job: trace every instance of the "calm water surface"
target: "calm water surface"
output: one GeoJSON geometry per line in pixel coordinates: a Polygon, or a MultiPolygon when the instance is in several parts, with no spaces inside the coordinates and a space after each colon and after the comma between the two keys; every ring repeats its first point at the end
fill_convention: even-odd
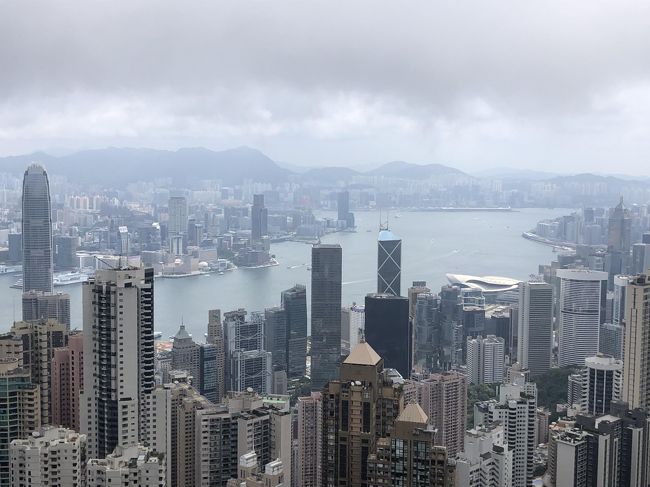
{"type": "MultiPolygon", "coordinates": [[[[402,238],[402,295],[406,294],[407,289],[413,280],[425,280],[434,290],[447,283],[445,273],[496,275],[524,279],[536,272],[539,264],[548,263],[553,259],[552,248],[522,239],[521,233],[534,227],[539,219],[555,217],[565,213],[562,209],[528,209],[509,213],[450,213],[402,212],[397,219],[393,213],[389,222],[391,230],[402,238]]],[[[310,273],[307,269],[311,256],[311,245],[287,242],[272,245],[272,251],[281,265],[275,267],[260,269],[241,269],[221,275],[214,274],[178,279],[157,279],[155,285],[155,328],[167,336],[174,334],[182,320],[194,337],[202,337],[206,330],[208,309],[219,308],[225,311],[243,307],[249,311],[279,305],[281,291],[297,283],[306,284],[310,289],[310,273]]],[[[376,291],[377,248],[376,243],[379,214],[372,212],[357,212],[356,217],[358,228],[356,233],[339,233],[326,236],[322,243],[339,243],[343,250],[343,303],[362,302],[367,293],[376,291]]],[[[8,330],[14,318],[21,319],[20,291],[8,288],[16,277],[0,276],[0,330],[8,330]]],[[[71,294],[72,326],[81,328],[81,284],[57,288],[71,294]]]]}

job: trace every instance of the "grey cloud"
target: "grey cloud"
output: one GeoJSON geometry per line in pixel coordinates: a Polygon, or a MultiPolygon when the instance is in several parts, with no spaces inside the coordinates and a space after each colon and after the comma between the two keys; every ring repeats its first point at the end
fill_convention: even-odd
{"type": "Polygon", "coordinates": [[[71,144],[136,143],[176,140],[178,144],[245,142],[269,148],[277,158],[322,161],[318,154],[310,156],[308,140],[313,142],[314,151],[345,162],[380,159],[383,151],[371,145],[385,143],[385,158],[445,159],[463,165],[502,162],[581,159],[583,169],[603,164],[624,145],[630,166],[648,155],[650,129],[644,121],[650,107],[650,3],[629,1],[605,2],[439,1],[264,1],[176,2],[151,0],[134,2],[39,2],[3,1],[0,5],[0,144],[10,151],[65,140],[71,144]]]}

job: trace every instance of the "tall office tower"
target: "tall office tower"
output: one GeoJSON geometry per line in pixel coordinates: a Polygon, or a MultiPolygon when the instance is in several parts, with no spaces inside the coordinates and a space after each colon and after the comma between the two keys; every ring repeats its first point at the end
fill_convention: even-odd
{"type": "Polygon", "coordinates": [[[504,358],[504,342],[503,338],[492,335],[486,337],[468,338],[467,343],[467,363],[468,381],[473,384],[497,384],[503,382],[505,365],[504,358]]]}
{"type": "Polygon", "coordinates": [[[187,230],[188,215],[187,204],[187,199],[183,196],[170,196],[168,204],[169,215],[168,230],[169,235],[184,235],[187,230]]]}
{"type": "Polygon", "coordinates": [[[264,340],[265,344],[264,349],[272,354],[272,363],[273,371],[287,371],[287,315],[284,309],[280,307],[274,307],[265,309],[264,340]]]}
{"type": "Polygon", "coordinates": [[[631,220],[629,212],[623,205],[623,197],[615,208],[610,209],[608,228],[608,250],[624,254],[629,254],[631,246],[631,220]]]}
{"type": "Polygon", "coordinates": [[[2,418],[2,427],[0,427],[0,486],[10,486],[10,473],[9,450],[10,444],[13,440],[27,437],[31,432],[40,428],[40,394],[38,385],[32,383],[29,369],[22,368],[17,358],[0,359],[0,418],[2,418]]]}
{"type": "Polygon", "coordinates": [[[298,379],[304,377],[306,373],[307,333],[307,299],[306,286],[297,284],[291,288],[286,290],[281,293],[281,306],[285,311],[287,319],[287,377],[290,379],[298,379]]]}
{"type": "Polygon", "coordinates": [[[26,487],[50,487],[59,486],[84,487],[85,444],[86,438],[73,430],[56,427],[48,427],[39,431],[35,431],[29,437],[12,441],[9,452],[11,485],[26,487]]]}
{"type": "Polygon", "coordinates": [[[519,286],[518,337],[518,345],[517,360],[524,368],[528,368],[532,376],[544,374],[551,368],[551,352],[553,344],[553,289],[551,285],[543,282],[521,282],[519,286]]]}
{"type": "Polygon", "coordinates": [[[264,194],[255,194],[253,197],[253,204],[251,210],[251,237],[253,242],[261,241],[263,237],[268,235],[268,210],[264,205],[264,194]]]}
{"type": "Polygon", "coordinates": [[[56,348],[66,346],[68,341],[68,332],[65,325],[53,320],[42,322],[16,322],[12,325],[11,333],[23,341],[23,366],[30,369],[32,384],[38,384],[40,388],[40,400],[41,424],[47,425],[52,424],[51,409],[52,360],[56,348]]]}
{"type": "Polygon", "coordinates": [[[311,377],[313,390],[319,390],[331,379],[338,377],[339,373],[341,338],[341,303],[342,281],[342,250],[339,244],[317,244],[312,247],[311,322],[311,377]]]}
{"type": "Polygon", "coordinates": [[[80,331],[69,334],[67,347],[61,348],[56,348],[52,359],[51,372],[51,423],[76,431],[80,431],[79,412],[79,398],[83,385],[83,335],[80,331]]]}
{"type": "Polygon", "coordinates": [[[121,268],[97,270],[94,278],[83,284],[84,386],[80,400],[81,432],[87,434],[88,457],[95,459],[106,458],[118,445],[125,448],[137,445],[139,438],[139,419],[143,414],[141,407],[145,395],[151,393],[155,385],[154,355],[154,269],[121,268]]]}
{"type": "Polygon", "coordinates": [[[448,466],[448,455],[445,447],[437,446],[435,430],[429,428],[427,415],[417,403],[409,403],[400,414],[394,423],[394,430],[388,438],[380,438],[368,459],[369,485],[402,485],[416,487],[446,487],[450,485],[454,478],[452,466],[448,466]]]}
{"type": "Polygon", "coordinates": [[[624,275],[615,275],[613,282],[613,289],[614,295],[613,299],[612,322],[614,324],[624,326],[625,322],[626,292],[627,286],[630,280],[630,276],[624,275]]]}
{"type": "Polygon", "coordinates": [[[29,291],[22,294],[22,321],[55,320],[65,325],[69,331],[71,325],[70,312],[70,295],[66,293],[46,293],[39,291],[29,291]]]}
{"type": "Polygon", "coordinates": [[[457,455],[455,473],[457,486],[478,486],[482,485],[491,486],[511,486],[512,462],[513,451],[509,449],[505,437],[503,425],[494,423],[468,430],[465,435],[464,442],[464,450],[457,455]]]}
{"type": "Polygon", "coordinates": [[[598,349],[598,337],[599,327],[605,320],[605,314],[607,287],[607,272],[576,269],[557,269],[556,274],[560,281],[559,308],[559,325],[558,340],[559,344],[558,365],[562,367],[584,364],[584,359],[597,353],[598,349]]]}
{"type": "Polygon", "coordinates": [[[583,373],[582,386],[582,406],[581,411],[592,415],[598,415],[609,414],[611,402],[619,400],[621,395],[622,381],[623,362],[612,357],[600,354],[585,359],[585,367],[582,372],[583,373]]]}
{"type": "Polygon", "coordinates": [[[409,381],[405,386],[405,394],[416,400],[427,414],[429,423],[437,430],[437,443],[446,447],[450,458],[454,456],[463,449],[463,441],[466,425],[467,399],[467,378],[463,373],[453,371],[431,374],[427,377],[421,379],[409,381]]]}
{"type": "Polygon", "coordinates": [[[518,382],[502,385],[499,389],[500,401],[489,404],[489,422],[501,422],[504,427],[506,443],[513,452],[512,487],[525,487],[531,485],[533,476],[533,456],[535,448],[536,390],[535,384],[518,382]]]}
{"type": "Polygon", "coordinates": [[[180,325],[180,328],[174,337],[172,349],[172,370],[186,370],[192,378],[192,383],[198,387],[201,378],[200,371],[200,345],[194,342],[191,336],[186,330],[184,325],[180,325]]]}
{"type": "Polygon", "coordinates": [[[412,331],[410,327],[408,316],[408,298],[389,294],[368,294],[365,299],[365,339],[382,358],[386,367],[395,368],[405,379],[410,377],[413,363],[412,346],[412,331]]]}
{"type": "Polygon", "coordinates": [[[76,255],[77,248],[79,242],[79,238],[75,236],[65,235],[57,235],[53,237],[53,258],[54,264],[57,269],[72,270],[79,267],[79,261],[76,255]]]}
{"type": "Polygon", "coordinates": [[[417,299],[420,294],[427,293],[431,293],[431,289],[426,286],[426,281],[413,281],[412,286],[408,288],[407,295],[409,302],[409,317],[412,321],[416,315],[416,307],[417,299]]]}
{"type": "Polygon", "coordinates": [[[337,215],[338,221],[342,221],[347,223],[348,219],[349,211],[349,191],[342,191],[337,194],[337,215]]]}
{"type": "Polygon", "coordinates": [[[600,324],[599,339],[599,352],[605,355],[611,356],[617,359],[623,359],[624,330],[624,326],[610,323],[606,323],[601,325],[600,324]]]}
{"type": "Polygon", "coordinates": [[[341,356],[347,356],[354,347],[359,343],[364,340],[365,332],[365,310],[364,306],[359,306],[354,303],[351,307],[342,307],[341,328],[341,356]]]}
{"type": "Polygon", "coordinates": [[[632,258],[631,273],[636,274],[647,273],[650,269],[650,244],[644,243],[635,243],[632,247],[632,258]]]}
{"type": "Polygon", "coordinates": [[[246,321],[246,310],[240,310],[224,313],[224,328],[228,390],[235,391],[244,391],[250,387],[258,393],[270,393],[272,389],[272,354],[264,349],[264,314],[257,312],[251,312],[250,320],[246,321]]]}
{"type": "MultiPolygon", "coordinates": [[[[209,408],[197,410],[196,415],[197,448],[204,445],[216,445],[217,447],[200,448],[195,457],[196,470],[195,475],[197,487],[225,486],[230,478],[237,478],[238,458],[251,451],[257,452],[259,464],[267,464],[279,458],[284,465],[291,465],[291,414],[288,407],[288,401],[284,403],[265,403],[263,398],[253,393],[240,393],[228,398],[227,403],[209,408]]],[[[287,468],[284,473],[285,485],[291,485],[291,469],[287,468]]]]}
{"type": "Polygon", "coordinates": [[[312,392],[310,396],[298,398],[297,409],[297,450],[294,480],[297,486],[306,487],[320,487],[322,482],[321,476],[322,462],[322,421],[323,400],[321,392],[312,392]]]}
{"type": "Polygon", "coordinates": [[[460,287],[446,285],[442,287],[439,294],[440,300],[440,318],[443,340],[443,345],[442,349],[444,355],[445,369],[450,368],[452,364],[459,365],[463,365],[462,358],[462,350],[464,346],[462,335],[462,328],[460,325],[460,312],[458,304],[460,293],[460,287]]]}
{"type": "Polygon", "coordinates": [[[226,370],[226,362],[225,341],[223,327],[221,321],[221,311],[217,309],[208,311],[209,317],[208,324],[207,343],[215,347],[215,376],[216,386],[213,402],[219,403],[225,398],[226,370]]]}
{"type": "Polygon", "coordinates": [[[197,384],[199,392],[212,402],[217,402],[219,398],[219,381],[222,376],[223,370],[222,363],[223,355],[219,350],[217,346],[212,344],[199,344],[199,379],[197,384]]]}
{"type": "Polygon", "coordinates": [[[626,290],[624,349],[623,392],[621,399],[628,404],[630,408],[641,408],[650,409],[650,342],[648,338],[650,331],[650,275],[641,274],[631,279],[626,290]]]}
{"type": "Polygon", "coordinates": [[[626,402],[614,401],[611,405],[611,415],[621,419],[622,424],[619,467],[619,485],[640,486],[647,485],[650,477],[649,466],[650,458],[649,454],[650,444],[650,424],[648,412],[642,409],[628,409],[626,402]]]}
{"type": "Polygon", "coordinates": [[[86,468],[86,487],[128,487],[132,486],[145,487],[165,487],[165,458],[143,446],[136,444],[128,447],[117,446],[114,452],[107,455],[105,459],[89,459],[86,468]]]}
{"type": "Polygon", "coordinates": [[[414,365],[417,371],[436,371],[444,367],[444,356],[442,351],[443,341],[443,334],[440,321],[439,304],[438,296],[430,293],[423,292],[418,294],[416,299],[414,315],[411,319],[414,333],[414,365]]]}
{"type": "Polygon", "coordinates": [[[23,292],[34,290],[36,291],[52,292],[53,269],[51,204],[48,177],[44,168],[36,164],[31,164],[24,173],[22,203],[22,239],[23,261],[23,292]]]}
{"type": "Polygon", "coordinates": [[[379,231],[378,242],[378,280],[377,293],[384,294],[391,294],[397,296],[401,296],[401,256],[402,242],[400,238],[386,228],[379,231]]]}
{"type": "Polygon", "coordinates": [[[228,480],[226,487],[282,487],[286,485],[284,475],[285,467],[281,460],[277,459],[263,466],[263,470],[260,470],[261,465],[258,464],[257,455],[254,450],[241,456],[239,460],[236,478],[232,478],[228,480]]]}
{"type": "Polygon", "coordinates": [[[340,379],[329,381],[323,392],[322,459],[322,485],[337,486],[368,486],[368,459],[378,439],[387,437],[393,429],[395,420],[403,408],[403,390],[395,385],[389,375],[384,373],[383,360],[368,343],[361,342],[342,363],[341,368],[340,379]]]}

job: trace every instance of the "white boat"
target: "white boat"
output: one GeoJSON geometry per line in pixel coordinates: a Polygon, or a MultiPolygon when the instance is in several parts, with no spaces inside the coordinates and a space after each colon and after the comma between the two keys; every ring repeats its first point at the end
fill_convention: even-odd
{"type": "Polygon", "coordinates": [[[86,274],[78,272],[71,272],[65,273],[57,274],[53,276],[53,286],[62,286],[76,284],[85,282],[88,280],[89,276],[86,274]]]}
{"type": "Polygon", "coordinates": [[[22,265],[0,265],[0,274],[5,274],[18,273],[22,272],[22,265]]]}
{"type": "Polygon", "coordinates": [[[153,336],[154,339],[157,340],[161,339],[162,337],[162,332],[158,331],[154,331],[153,336]]]}

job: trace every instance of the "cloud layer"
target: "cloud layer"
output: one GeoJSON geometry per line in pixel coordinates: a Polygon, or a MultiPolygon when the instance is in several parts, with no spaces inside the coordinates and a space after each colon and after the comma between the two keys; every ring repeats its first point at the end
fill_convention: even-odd
{"type": "Polygon", "coordinates": [[[561,1],[536,2],[463,0],[456,2],[428,1],[282,1],[260,0],[209,2],[138,1],[40,2],[0,1],[0,114],[0,150],[3,154],[42,149],[72,149],[110,145],[168,147],[203,145],[217,149],[246,143],[261,148],[275,158],[301,164],[363,164],[399,158],[425,162],[445,162],[471,171],[490,166],[515,166],[553,170],[625,172],[650,175],[650,4],[645,2],[561,1]]]}

